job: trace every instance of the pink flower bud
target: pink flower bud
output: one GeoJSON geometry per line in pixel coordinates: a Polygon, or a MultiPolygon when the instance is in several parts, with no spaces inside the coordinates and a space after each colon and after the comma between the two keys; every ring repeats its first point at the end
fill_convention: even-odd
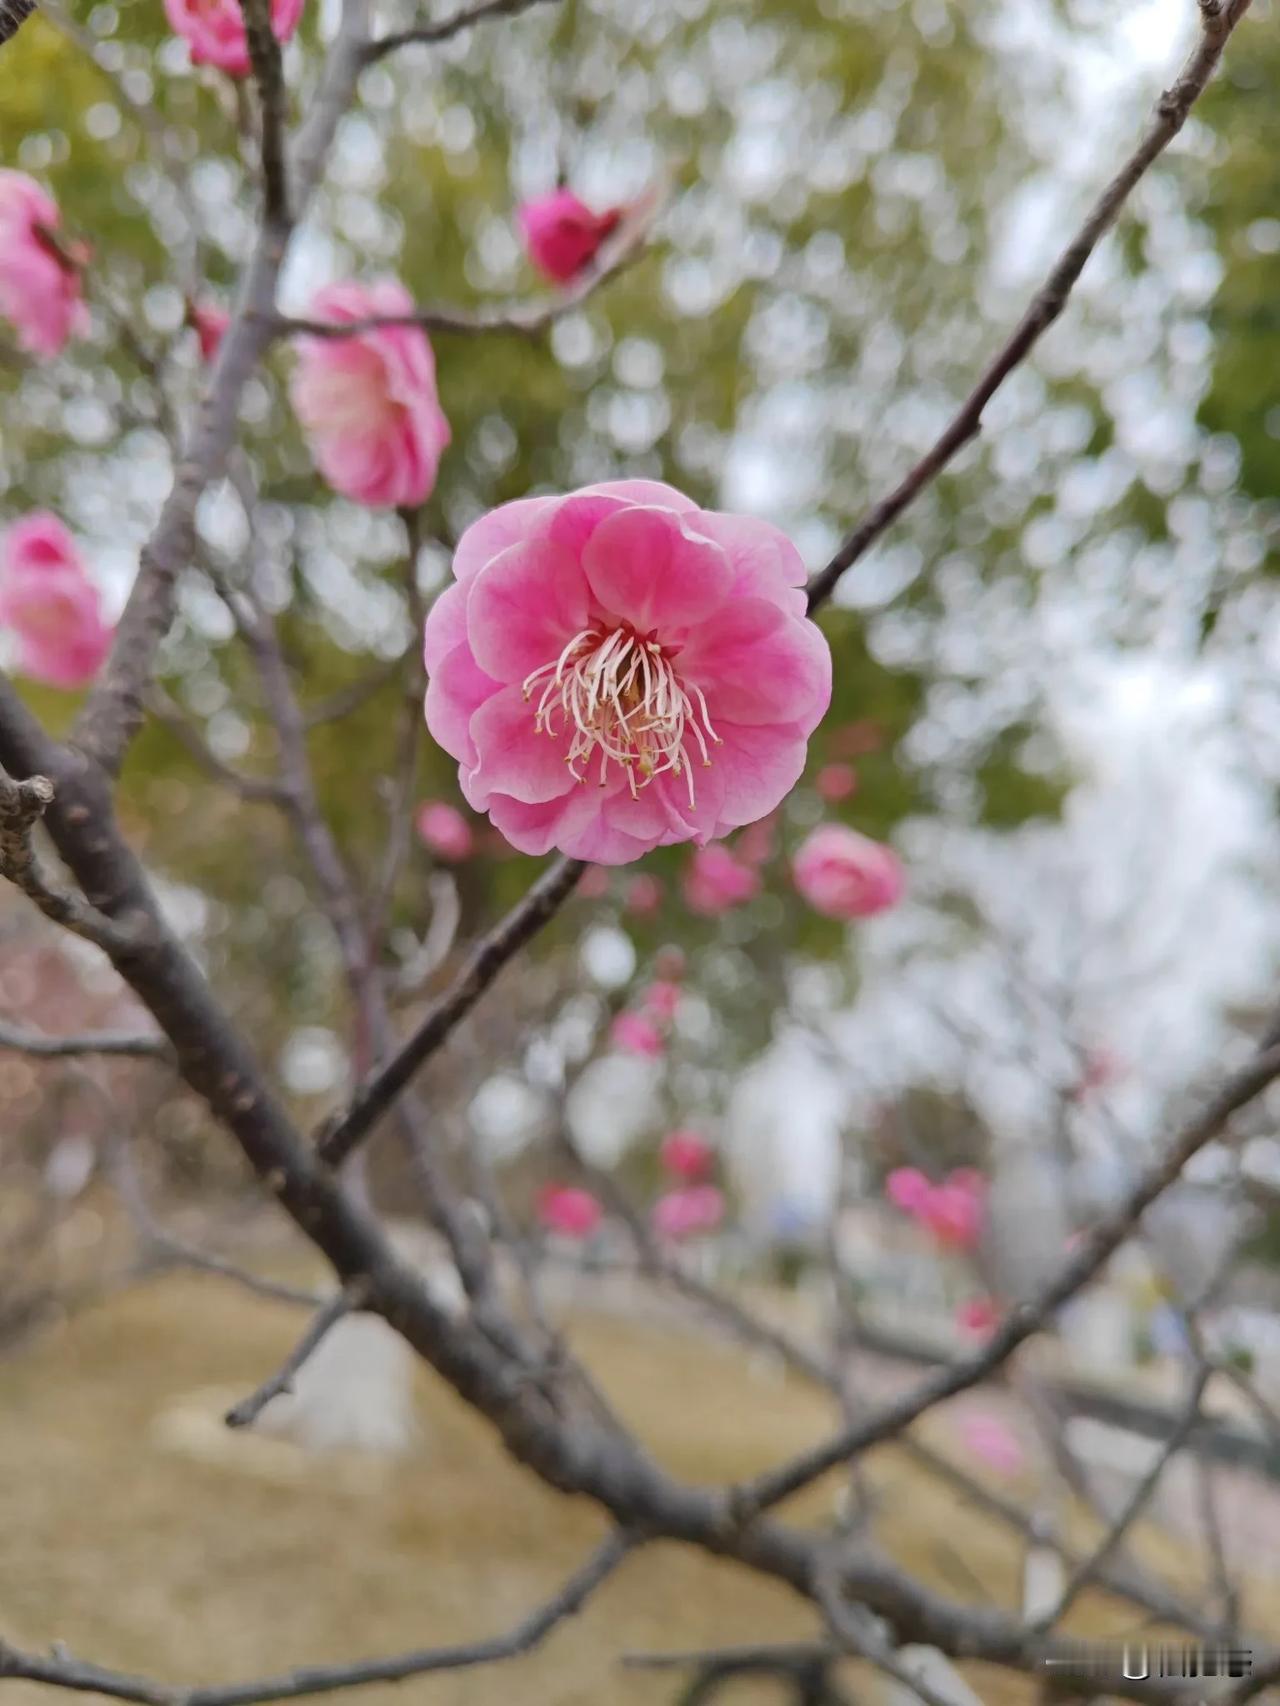
{"type": "Polygon", "coordinates": [[[210,365],[216,358],[223,338],[231,322],[231,315],[227,310],[212,304],[191,303],[188,308],[187,321],[196,332],[202,361],[210,365]]]}
{"type": "Polygon", "coordinates": [[[760,879],[755,870],[740,861],[723,845],[715,844],[695,850],[683,876],[682,891],[690,911],[706,916],[717,916],[753,898],[760,891],[760,879]]]}
{"type": "Polygon", "coordinates": [[[59,241],[60,212],[54,200],[26,173],[0,169],[0,316],[13,324],[20,347],[33,356],[49,358],[57,355],[73,334],[83,335],[88,329],[88,315],[82,299],[80,269],[88,251],[59,241]]]}
{"type": "Polygon", "coordinates": [[[0,627],[10,628],[19,640],[19,668],[31,678],[59,688],[72,689],[86,685],[96,675],[110,650],[112,631],[102,619],[99,594],[89,578],[70,533],[56,516],[36,511],[11,526],[0,545],[0,627]]]}
{"type": "Polygon", "coordinates": [[[589,1238],[599,1227],[603,1218],[603,1211],[599,1202],[589,1191],[576,1187],[552,1184],[543,1188],[539,1193],[536,1202],[537,1217],[546,1230],[567,1238],[582,1240],[589,1238]]]}
{"type": "Polygon", "coordinates": [[[613,1021],[610,1034],[614,1045],[623,1051],[649,1058],[659,1058],[665,1051],[665,1043],[661,1032],[652,1019],[642,1013],[628,1011],[620,1014],[613,1021]]]}
{"type": "Polygon", "coordinates": [[[673,1191],[659,1198],[654,1204],[651,1215],[651,1224],[656,1235],[666,1240],[678,1240],[714,1231],[724,1219],[725,1200],[721,1191],[712,1185],[697,1185],[673,1191]]]}
{"type": "Polygon", "coordinates": [[[902,867],[894,851],[845,826],[832,823],[819,826],[806,839],[794,858],[793,874],[796,887],[807,902],[825,916],[846,921],[868,917],[894,906],[900,899],[906,886],[902,867]]]}
{"type": "Polygon", "coordinates": [[[659,879],[647,873],[641,873],[634,877],[627,886],[624,905],[627,912],[636,917],[647,917],[658,911],[662,904],[664,889],[659,879]]]}
{"type": "MultiPolygon", "coordinates": [[[[211,65],[234,77],[244,77],[250,72],[251,65],[243,17],[238,0],[164,0],[166,16],[171,28],[187,42],[192,63],[211,65]]],[[[270,21],[273,34],[280,43],[287,42],[296,31],[305,0],[271,0],[270,21]]]]}
{"type": "Polygon", "coordinates": [[[617,227],[624,211],[620,206],[596,215],[569,189],[562,188],[523,203],[517,211],[517,219],[531,264],[548,280],[561,285],[568,284],[593,261],[600,246],[617,227]]]}
{"type": "Polygon", "coordinates": [[[416,816],[416,829],[424,844],[439,858],[448,862],[460,862],[470,857],[474,844],[473,832],[468,822],[456,808],[444,802],[425,802],[416,816]]]}
{"type": "Polygon", "coordinates": [[[830,803],[837,803],[849,798],[855,793],[857,785],[857,773],[853,766],[846,763],[838,762],[825,765],[818,771],[815,783],[817,791],[822,799],[830,803]]]}
{"type": "Polygon", "coordinates": [[[674,1130],[663,1139],[659,1152],[660,1164],[666,1172],[691,1184],[703,1182],[713,1173],[715,1166],[715,1152],[710,1144],[693,1130],[674,1130]]]}

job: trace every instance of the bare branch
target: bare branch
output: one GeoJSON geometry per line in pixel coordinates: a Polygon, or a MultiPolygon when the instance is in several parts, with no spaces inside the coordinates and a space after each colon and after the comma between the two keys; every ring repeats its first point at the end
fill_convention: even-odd
{"type": "Polygon", "coordinates": [[[282,804],[287,792],[282,783],[272,778],[247,775],[226,763],[210,748],[199,731],[184,715],[172,699],[158,687],[152,686],[145,694],[145,702],[150,714],[168,730],[202,769],[215,780],[219,781],[248,801],[282,804]]]}
{"type": "Polygon", "coordinates": [[[42,774],[15,782],[0,769],[0,873],[26,894],[46,917],[85,939],[105,948],[127,941],[130,933],[123,925],[105,916],[81,897],[72,894],[53,883],[41,870],[32,845],[33,830],[54,799],[54,784],[42,774]]]}
{"type": "Polygon", "coordinates": [[[251,1394],[228,1411],[224,1419],[228,1428],[237,1429],[249,1426],[273,1398],[291,1392],[294,1378],[332,1328],[347,1315],[361,1310],[368,1301],[368,1285],[356,1281],[331,1298],[316,1314],[298,1343],[280,1367],[251,1394]]]}
{"type": "Polygon", "coordinates": [[[440,43],[479,23],[493,19],[516,16],[541,4],[556,3],[556,0],[481,0],[476,4],[444,20],[377,38],[369,43],[364,51],[367,64],[407,45],[440,43]]]}
{"type": "Polygon", "coordinates": [[[810,611],[825,603],[845,571],[858,561],[979,431],[984,409],[1009,375],[1023,362],[1044,332],[1057,320],[1090,255],[1112,225],[1133,188],[1182,128],[1192,108],[1211,79],[1230,34],[1248,10],[1251,0],[1199,0],[1201,32],[1196,46],[1172,87],[1161,95],[1146,133],[1094,204],[1076,236],[1066,248],[1008,340],[992,360],[940,437],[891,493],[870,510],[808,587],[810,611]]]}
{"type": "Polygon", "coordinates": [[[815,1571],[814,1592],[832,1631],[846,1649],[862,1657],[916,1695],[928,1706],[953,1706],[952,1702],[935,1691],[898,1658],[891,1645],[880,1632],[876,1621],[864,1608],[845,1599],[838,1567],[829,1567],[815,1571]]]}
{"type": "Polygon", "coordinates": [[[431,1006],[410,1037],[393,1056],[374,1071],[356,1093],[348,1109],[320,1133],[317,1145],[321,1158],[335,1168],[354,1151],[434,1052],[438,1049],[516,953],[552,918],[573,890],[586,868],[584,862],[560,857],[543,873],[517,905],[475,945],[454,982],[431,1006]]]}
{"type": "Polygon", "coordinates": [[[172,1058],[172,1048],[163,1033],[141,1034],[104,1032],[62,1037],[51,1037],[17,1028],[0,1021],[0,1048],[44,1058],[59,1058],[91,1054],[168,1060],[172,1058]]]}
{"type": "Polygon", "coordinates": [[[1092,1553],[1081,1562],[1065,1585],[1058,1602],[1043,1619],[1042,1627],[1049,1628],[1064,1616],[1081,1592],[1113,1555],[1134,1523],[1145,1509],[1169,1463],[1188,1441],[1201,1420],[1201,1403],[1211,1370],[1208,1365],[1202,1365],[1194,1381],[1182,1415],[1146,1472],[1134,1487],[1130,1496],[1092,1553]]]}
{"type": "Polygon", "coordinates": [[[36,0],[0,0],[0,46],[13,38],[24,23],[36,10],[36,0]]]}
{"type": "Polygon", "coordinates": [[[1043,1287],[1038,1296],[1013,1308],[979,1354],[943,1367],[913,1391],[780,1469],[765,1474],[738,1490],[737,1503],[743,1520],[791,1495],[826,1472],[897,1433],[940,1402],[979,1383],[1003,1363],[1021,1344],[1043,1328],[1053,1313],[1085,1286],[1133,1231],[1141,1215],[1181,1173],[1190,1158],[1221,1132],[1233,1114],[1270,1084],[1280,1072],[1280,1045],[1275,1044],[1257,1053],[1245,1067],[1228,1077],[1198,1117],[1189,1122],[1161,1158],[1152,1164],[1113,1213],[1095,1225],[1057,1275],[1043,1287]]]}
{"type": "Polygon", "coordinates": [[[288,221],[288,190],[285,156],[285,116],[286,102],[280,45],[271,26],[269,0],[239,0],[249,55],[259,99],[261,129],[260,156],[264,196],[264,223],[268,228],[282,226],[288,221]]]}
{"type": "Polygon", "coordinates": [[[253,1681],[198,1687],[173,1687],[80,1661],[59,1650],[47,1657],[26,1653],[0,1641],[0,1679],[23,1679],[66,1690],[99,1694],[145,1706],[256,1706],[262,1702],[290,1700],[375,1684],[397,1682],[422,1674],[463,1669],[510,1660],[535,1649],[558,1624],[580,1611],[590,1597],[639,1542],[623,1532],[613,1532],[554,1596],[505,1634],[474,1642],[327,1667],[310,1667],[253,1681]]]}

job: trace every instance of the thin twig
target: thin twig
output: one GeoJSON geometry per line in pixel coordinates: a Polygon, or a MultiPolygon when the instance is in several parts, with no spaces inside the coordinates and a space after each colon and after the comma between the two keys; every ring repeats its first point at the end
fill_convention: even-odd
{"type": "Polygon", "coordinates": [[[442,21],[379,37],[370,42],[365,49],[365,62],[369,63],[405,46],[417,44],[438,44],[477,24],[493,19],[516,16],[541,4],[556,3],[556,0],[480,0],[477,4],[465,9],[442,21]]]}
{"type": "Polygon", "coordinates": [[[877,1622],[864,1607],[851,1603],[845,1597],[839,1565],[832,1564],[814,1571],[814,1593],[832,1631],[845,1648],[863,1658],[909,1690],[928,1706],[955,1706],[953,1702],[938,1693],[898,1658],[893,1648],[880,1632],[877,1622]]]}
{"type": "Polygon", "coordinates": [[[337,1167],[356,1149],[417,1073],[520,949],[551,919],[572,891],[585,870],[585,862],[562,857],[555,860],[514,908],[476,944],[453,983],[430,1007],[408,1040],[361,1085],[347,1110],[323,1130],[316,1141],[320,1156],[331,1166],[337,1167]]]}
{"type": "Polygon", "coordinates": [[[17,1028],[0,1021],[0,1048],[44,1058],[58,1058],[90,1054],[171,1060],[173,1052],[170,1042],[162,1033],[138,1034],[122,1032],[106,1032],[54,1037],[17,1028]]]}
{"type": "Polygon", "coordinates": [[[356,1282],[337,1293],[318,1311],[297,1344],[279,1368],[252,1393],[228,1410],[224,1419],[229,1428],[238,1429],[250,1426],[274,1398],[292,1391],[294,1378],[330,1331],[346,1316],[363,1308],[368,1300],[368,1288],[356,1282]]]}
{"type": "Polygon", "coordinates": [[[32,841],[34,829],[54,799],[54,784],[42,774],[15,781],[0,770],[0,874],[10,880],[53,922],[105,949],[129,941],[132,928],[105,915],[83,898],[62,888],[45,875],[36,857],[32,841]]]}
{"type": "Polygon", "coordinates": [[[1012,1309],[981,1352],[942,1368],[903,1397],[779,1469],[768,1472],[740,1488],[735,1498],[744,1520],[796,1492],[831,1469],[896,1434],[940,1402],[974,1386],[998,1368],[1024,1342],[1042,1329],[1054,1312],[1084,1287],[1132,1232],[1144,1211],[1178,1178],[1189,1160],[1222,1131],[1234,1112],[1266,1088],[1280,1073],[1280,1045],[1272,1045],[1227,1079],[1196,1118],[1189,1122],[1163,1155],[1148,1168],[1118,1207],[1087,1234],[1071,1257],[1034,1298],[1012,1309]]]}
{"type": "Polygon", "coordinates": [[[940,437],[889,495],[876,504],[843,542],[835,555],[808,585],[810,611],[827,601],[842,575],[874,544],[980,430],[983,411],[1010,373],[1022,363],[1042,335],[1058,318],[1089,257],[1113,223],[1135,185],[1181,130],[1193,106],[1210,81],[1229,36],[1249,8],[1251,0],[1200,0],[1201,31],[1196,46],[1172,87],[1161,95],[1149,127],[1138,145],[1106,187],[1012,333],[980,377],[940,437]]]}
{"type": "Polygon", "coordinates": [[[1152,1497],[1169,1463],[1185,1445],[1201,1420],[1201,1403],[1211,1370],[1207,1365],[1201,1367],[1194,1381],[1182,1415],[1146,1472],[1134,1487],[1130,1496],[1091,1554],[1078,1565],[1064,1586],[1058,1601],[1037,1626],[1046,1629],[1061,1620],[1079,1595],[1115,1552],[1152,1497]]]}
{"type": "Polygon", "coordinates": [[[223,783],[242,798],[252,802],[283,803],[287,791],[281,782],[272,778],[247,775],[221,759],[209,746],[199,731],[182,712],[175,702],[159,687],[153,685],[144,696],[149,713],[168,730],[202,769],[212,778],[223,783]]]}
{"type": "Polygon", "coordinates": [[[505,1634],[474,1642],[327,1667],[309,1667],[252,1681],[197,1687],[176,1687],[79,1661],[59,1649],[48,1657],[24,1652],[0,1640],[0,1680],[20,1678],[66,1690],[95,1693],[144,1706],[256,1706],[263,1702],[290,1700],[374,1684],[397,1682],[417,1675],[468,1668],[509,1660],[533,1650],[561,1622],[580,1611],[589,1598],[639,1542],[631,1536],[620,1532],[610,1535],[553,1597],[505,1634]]]}

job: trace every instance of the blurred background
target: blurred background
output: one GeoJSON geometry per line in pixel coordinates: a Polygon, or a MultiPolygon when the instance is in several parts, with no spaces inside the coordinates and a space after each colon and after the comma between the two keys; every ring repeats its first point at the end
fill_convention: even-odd
{"type": "MultiPolygon", "coordinates": [[[[689,1293],[706,1284],[804,1340],[837,1340],[873,1398],[970,1349],[1131,1180],[1196,1092],[1242,1055],[1275,999],[1280,907],[1274,857],[1280,753],[1280,113],[1274,5],[1258,4],[1182,137],[1141,184],[1053,330],[986,411],[981,438],[841,584],[822,624],[836,656],[835,697],[803,781],[774,820],[729,844],[738,879],[708,880],[683,847],[586,880],[579,895],[429,1068],[432,1124],[479,1211],[508,1226],[601,1382],[660,1454],[699,1481],[746,1474],[826,1432],[831,1398],[689,1293]],[[791,856],[824,820],[894,846],[907,875],[901,903],[850,927],[817,915],[793,886],[791,856]],[[681,1227],[648,1274],[614,1188],[639,1217],[693,1175],[723,1193],[707,1224],[681,1227]],[[910,1200],[916,1175],[977,1204],[959,1232],[910,1200]],[[604,1213],[587,1229],[547,1215],[547,1186],[590,1187],[604,1213]],[[707,1147],[683,1174],[662,1142],[677,1130],[707,1147]]],[[[287,404],[285,343],[247,388],[242,448],[263,496],[253,541],[230,485],[208,491],[150,719],[122,778],[121,815],[178,926],[307,1128],[325,1116],[365,1063],[334,941],[286,822],[218,773],[268,774],[276,740],[217,584],[253,545],[299,690],[322,804],[357,875],[381,901],[386,982],[407,1027],[477,933],[527,886],[532,866],[462,805],[454,762],[415,732],[417,626],[466,524],[499,501],[629,474],[783,526],[813,568],[934,439],[1172,76],[1195,22],[1190,5],[960,0],[570,0],[372,66],[285,275],[286,312],[334,279],[396,274],[424,305],[541,299],[513,221],[516,204],[565,182],[598,209],[662,188],[645,252],[540,335],[434,336],[441,401],[454,435],[410,550],[402,518],[336,499],[318,480],[287,404]],[[421,802],[464,812],[466,844],[389,851],[421,802]]],[[[225,1435],[219,1415],[297,1335],[296,1311],[215,1271],[226,1262],[287,1290],[319,1281],[204,1110],[161,1062],[0,1054],[0,1459],[10,1466],[0,1567],[6,1633],[155,1673],[218,1677],[503,1626],[573,1561],[591,1516],[554,1505],[390,1339],[355,1327],[251,1436],[225,1435]]],[[[156,0],[45,7],[0,60],[2,158],[55,193],[67,233],[89,244],[90,332],[49,363],[0,344],[0,522],[43,507],[66,519],[116,615],[170,479],[172,423],[189,415],[204,375],[190,305],[227,305],[255,232],[242,86],[191,61],[156,0]]],[[[1232,1145],[1212,1145],[1024,1370],[931,1416],[929,1446],[1057,1533],[1115,1507],[1167,1437],[1200,1333],[1227,1367],[1212,1442],[1167,1477],[1137,1552],[1174,1577],[1236,1583],[1256,1624],[1272,1613],[1280,1360],[1280,1137],[1265,1099],[1232,1145]]],[[[529,1701],[676,1700],[687,1675],[617,1667],[617,1653],[804,1633],[804,1611],[727,1568],[677,1553],[649,1559],[522,1673],[529,1701]]],[[[1017,1607],[1027,1595],[1028,1542],[890,1447],[852,1491],[900,1558],[950,1594],[1017,1607]]],[[[0,1022],[56,1033],[146,1025],[98,952],[52,932],[11,891],[0,895],[0,1022]]],[[[371,1155],[368,1189],[447,1292],[402,1149],[385,1141],[371,1155]]],[[[311,0],[284,62],[296,104],[313,91],[336,8],[311,0]]],[[[412,1685],[425,1700],[504,1701],[512,1678],[483,1672],[412,1685]]],[[[23,694],[55,732],[68,727],[77,697],[24,681],[23,694]]],[[[1129,1628],[1128,1611],[1086,1594],[1081,1629],[1129,1628]]],[[[965,1672],[983,1700],[1028,1699],[1032,1685],[965,1672]]],[[[726,1681],[725,1700],[790,1699],[769,1677],[726,1681]]]]}

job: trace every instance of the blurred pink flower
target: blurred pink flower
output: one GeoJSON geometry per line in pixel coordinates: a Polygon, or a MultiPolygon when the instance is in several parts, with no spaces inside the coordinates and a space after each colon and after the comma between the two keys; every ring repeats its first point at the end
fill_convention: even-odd
{"type": "Polygon", "coordinates": [[[438,857],[449,862],[459,862],[467,859],[473,851],[474,839],[470,824],[456,808],[446,802],[425,802],[416,816],[416,828],[423,843],[438,857]]]}
{"type": "Polygon", "coordinates": [[[517,211],[517,220],[531,264],[547,279],[558,284],[568,284],[593,260],[600,246],[617,227],[624,211],[620,206],[596,215],[569,189],[562,188],[523,203],[517,211]]]}
{"type": "Polygon", "coordinates": [[[805,900],[824,916],[844,920],[868,917],[893,906],[901,897],[906,883],[901,865],[893,850],[841,824],[827,823],[813,830],[799,849],[792,864],[795,885],[805,900]]]}
{"type": "Polygon", "coordinates": [[[978,1338],[988,1338],[1001,1321],[1001,1307],[995,1298],[981,1297],[968,1300],[960,1305],[956,1312],[956,1321],[961,1330],[978,1338]]]}
{"type": "Polygon", "coordinates": [[[993,1413],[973,1411],[965,1414],[958,1423],[958,1431],[965,1448],[983,1464],[1003,1475],[1012,1476],[1020,1472],[1025,1462],[1025,1453],[1017,1436],[1007,1424],[993,1413]]]}
{"type": "Polygon", "coordinates": [[[985,1191],[976,1190],[970,1185],[956,1183],[953,1175],[942,1184],[932,1188],[918,1211],[918,1217],[939,1243],[948,1248],[967,1251],[975,1248],[981,1237],[985,1216],[985,1191]]]}
{"type": "Polygon", "coordinates": [[[546,1230],[567,1238],[588,1239],[598,1228],[603,1218],[603,1210],[599,1202],[590,1192],[578,1187],[551,1184],[540,1190],[536,1202],[536,1211],[539,1221],[546,1230]]]}
{"type": "MultiPolygon", "coordinates": [[[[246,76],[251,68],[243,17],[238,0],[164,0],[166,16],[171,28],[187,42],[193,65],[209,64],[236,78],[246,76]]],[[[272,32],[281,43],[287,42],[296,31],[305,0],[271,0],[270,17],[272,32]]]]}
{"type": "Polygon", "coordinates": [[[658,1020],[667,1021],[673,1018],[681,1000],[682,992],[680,986],[676,983],[660,979],[649,985],[642,997],[642,1008],[658,1020]]]}
{"type": "Polygon", "coordinates": [[[635,917],[647,917],[659,910],[662,904],[664,890],[661,880],[645,872],[634,877],[627,886],[624,905],[627,912],[635,917]]]}
{"type": "Polygon", "coordinates": [[[881,726],[875,719],[865,718],[844,725],[834,731],[830,740],[830,750],[837,756],[843,758],[853,758],[878,750],[884,745],[884,732],[881,726]]]}
{"type": "Polygon", "coordinates": [[[660,1164],[666,1172],[689,1183],[703,1182],[713,1173],[715,1166],[715,1151],[705,1138],[691,1130],[681,1129],[670,1132],[662,1141],[659,1152],[660,1164]]]}
{"type": "Polygon", "coordinates": [[[10,628],[19,640],[19,667],[28,677],[65,690],[82,687],[95,676],[110,650],[112,631],[102,620],[99,594],[88,575],[71,534],[57,517],[45,512],[34,512],[10,526],[0,546],[0,627],[10,628]]]}
{"type": "Polygon", "coordinates": [[[694,1185],[667,1193],[654,1202],[651,1214],[651,1223],[655,1234],[661,1238],[676,1240],[713,1231],[724,1220],[725,1200],[722,1192],[713,1185],[694,1185]]]}
{"type": "MultiPolygon", "coordinates": [[[[299,337],[299,356],[290,387],[291,399],[321,473],[335,491],[357,502],[375,506],[417,506],[434,490],[440,456],[450,441],[450,428],[437,399],[434,353],[424,332],[413,326],[391,326],[339,338],[299,337]]],[[[310,318],[336,324],[377,316],[412,313],[414,302],[400,282],[388,279],[366,285],[355,282],[336,283],[319,292],[311,303],[310,318]]]]}
{"type": "Polygon", "coordinates": [[[738,860],[730,850],[720,845],[711,845],[695,851],[686,868],[682,881],[683,897],[691,911],[706,916],[716,916],[750,900],[760,891],[760,878],[755,870],[738,860]]]}
{"type": "Polygon", "coordinates": [[[890,1171],[885,1183],[885,1194],[894,1205],[908,1214],[915,1215],[922,1209],[933,1188],[925,1174],[918,1169],[910,1167],[901,1167],[890,1171]]]}
{"type": "Polygon", "coordinates": [[[223,338],[231,322],[231,315],[227,310],[212,304],[191,303],[187,310],[187,323],[196,331],[201,358],[207,365],[216,358],[223,338]]]}
{"type": "Polygon", "coordinates": [[[578,894],[584,898],[593,899],[603,898],[610,890],[610,876],[607,869],[599,865],[589,865],[578,883],[578,894]]]}
{"type": "Polygon", "coordinates": [[[824,801],[837,803],[850,797],[855,793],[857,785],[857,773],[853,766],[842,762],[826,764],[818,771],[815,782],[817,792],[824,801]]]}
{"type": "Polygon", "coordinates": [[[805,615],[802,562],[789,540],[766,523],[700,510],[673,488],[648,481],[619,481],[560,497],[517,500],[484,516],[463,535],[453,561],[456,582],[437,599],[426,621],[427,723],[436,741],[459,761],[462,792],[523,852],[540,856],[552,848],[606,865],[627,863],[656,846],[720,837],[775,808],[803,769],[807,740],[829,701],[831,662],[826,640],[805,615]]]}
{"type": "Polygon", "coordinates": [[[1124,1075],[1124,1066],[1120,1056],[1105,1044],[1087,1051],[1084,1056],[1079,1077],[1069,1093],[1071,1100],[1083,1100],[1095,1092],[1108,1086],[1124,1075]]]}
{"type": "Polygon", "coordinates": [[[650,1058],[659,1058],[665,1051],[665,1043],[661,1032],[653,1020],[642,1013],[627,1011],[617,1015],[612,1024],[610,1034],[615,1045],[624,1051],[650,1058]]]}
{"type": "Polygon", "coordinates": [[[88,251],[59,245],[56,235],[61,218],[56,203],[30,176],[19,171],[0,169],[0,315],[14,326],[20,347],[31,355],[47,358],[57,355],[73,333],[82,334],[88,329],[88,314],[81,297],[80,263],[88,251]]]}
{"type": "Polygon", "coordinates": [[[777,813],[773,813],[744,829],[736,840],[734,851],[737,858],[747,865],[757,869],[769,861],[775,851],[778,830],[777,813]]]}

